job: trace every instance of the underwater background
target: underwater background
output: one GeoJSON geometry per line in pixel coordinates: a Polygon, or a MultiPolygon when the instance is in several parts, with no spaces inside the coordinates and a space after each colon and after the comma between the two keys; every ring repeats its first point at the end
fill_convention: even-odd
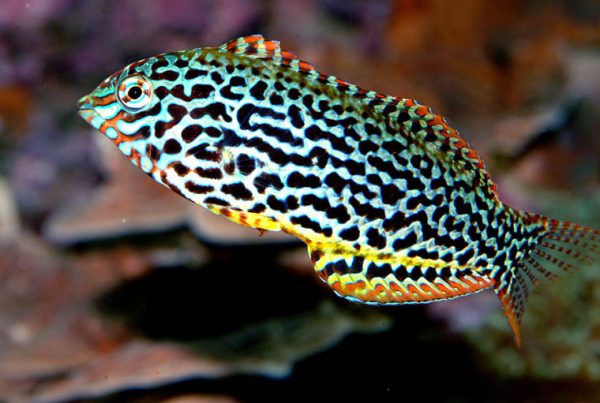
{"type": "Polygon", "coordinates": [[[414,98],[448,118],[485,160],[502,200],[514,207],[600,228],[600,3],[596,0],[305,0],[0,0],[0,402],[242,402],[328,400],[477,402],[600,402],[600,267],[589,267],[536,289],[529,299],[523,325],[523,347],[518,350],[497,298],[491,290],[455,300],[424,305],[378,307],[353,304],[335,296],[315,275],[303,244],[286,234],[258,232],[229,222],[159,186],[125,159],[106,139],[77,116],[77,100],[107,76],[132,61],[163,52],[218,45],[242,35],[262,34],[315,65],[320,71],[385,94],[414,98]]]}

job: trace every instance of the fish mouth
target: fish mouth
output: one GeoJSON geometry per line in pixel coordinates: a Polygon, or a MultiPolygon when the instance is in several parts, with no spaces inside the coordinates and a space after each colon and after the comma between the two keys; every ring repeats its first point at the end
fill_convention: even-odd
{"type": "Polygon", "coordinates": [[[80,111],[85,110],[93,110],[94,106],[93,107],[93,102],[90,96],[91,95],[87,95],[82,97],[78,100],[78,107],[80,111]]]}
{"type": "Polygon", "coordinates": [[[100,130],[100,128],[104,122],[104,118],[103,120],[96,111],[94,107],[93,102],[89,94],[79,99],[78,104],[78,112],[79,116],[83,119],[89,124],[98,130],[100,130]]]}

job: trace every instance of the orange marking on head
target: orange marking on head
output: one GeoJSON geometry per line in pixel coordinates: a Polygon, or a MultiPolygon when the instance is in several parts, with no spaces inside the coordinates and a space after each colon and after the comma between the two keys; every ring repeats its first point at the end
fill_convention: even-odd
{"type": "Polygon", "coordinates": [[[112,103],[116,102],[116,97],[114,93],[112,93],[108,95],[101,98],[94,98],[93,102],[93,106],[105,106],[112,103]]]}
{"type": "Polygon", "coordinates": [[[116,116],[109,120],[105,120],[99,129],[102,133],[106,133],[107,128],[112,128],[116,131],[117,135],[118,135],[116,139],[112,140],[115,144],[119,145],[120,143],[135,140],[138,136],[127,136],[123,134],[117,129],[116,125],[117,121],[122,120],[126,116],[124,112],[120,111],[116,116]]]}
{"type": "Polygon", "coordinates": [[[133,161],[137,166],[141,165],[141,164],[140,160],[142,156],[137,150],[133,149],[132,148],[131,154],[129,157],[129,159],[133,161]]]}

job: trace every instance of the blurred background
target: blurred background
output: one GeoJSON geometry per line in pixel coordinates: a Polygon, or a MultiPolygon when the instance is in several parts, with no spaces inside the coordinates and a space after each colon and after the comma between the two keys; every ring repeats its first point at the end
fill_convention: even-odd
{"type": "Polygon", "coordinates": [[[501,198],[513,206],[600,228],[600,3],[596,0],[306,0],[32,0],[0,0],[0,401],[69,402],[231,402],[296,401],[334,396],[333,401],[365,395],[367,400],[600,402],[600,267],[591,267],[536,290],[529,300],[523,327],[524,348],[516,350],[508,324],[492,291],[457,300],[426,305],[385,308],[361,306],[338,299],[315,277],[303,245],[288,236],[272,233],[259,237],[257,231],[234,225],[182,199],[146,176],[76,115],[76,101],[114,71],[135,60],[167,51],[218,45],[238,36],[260,33],[317,66],[320,71],[386,94],[415,98],[444,115],[482,155],[498,185],[501,198]]]}

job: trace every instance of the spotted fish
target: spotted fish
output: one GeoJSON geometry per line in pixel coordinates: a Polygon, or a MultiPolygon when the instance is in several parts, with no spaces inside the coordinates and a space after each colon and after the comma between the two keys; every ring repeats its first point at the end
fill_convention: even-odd
{"type": "Polygon", "coordinates": [[[502,304],[518,344],[525,300],[534,284],[593,261],[600,252],[600,231],[516,210],[502,203],[480,157],[444,119],[415,100],[382,95],[319,72],[312,65],[281,49],[279,43],[256,35],[233,40],[221,46],[167,53],[134,62],[107,78],[93,92],[79,100],[80,116],[114,142],[131,161],[158,182],[186,198],[237,223],[263,230],[282,230],[304,240],[318,276],[340,296],[363,303],[382,304],[422,303],[459,297],[493,287],[502,304]]]}

